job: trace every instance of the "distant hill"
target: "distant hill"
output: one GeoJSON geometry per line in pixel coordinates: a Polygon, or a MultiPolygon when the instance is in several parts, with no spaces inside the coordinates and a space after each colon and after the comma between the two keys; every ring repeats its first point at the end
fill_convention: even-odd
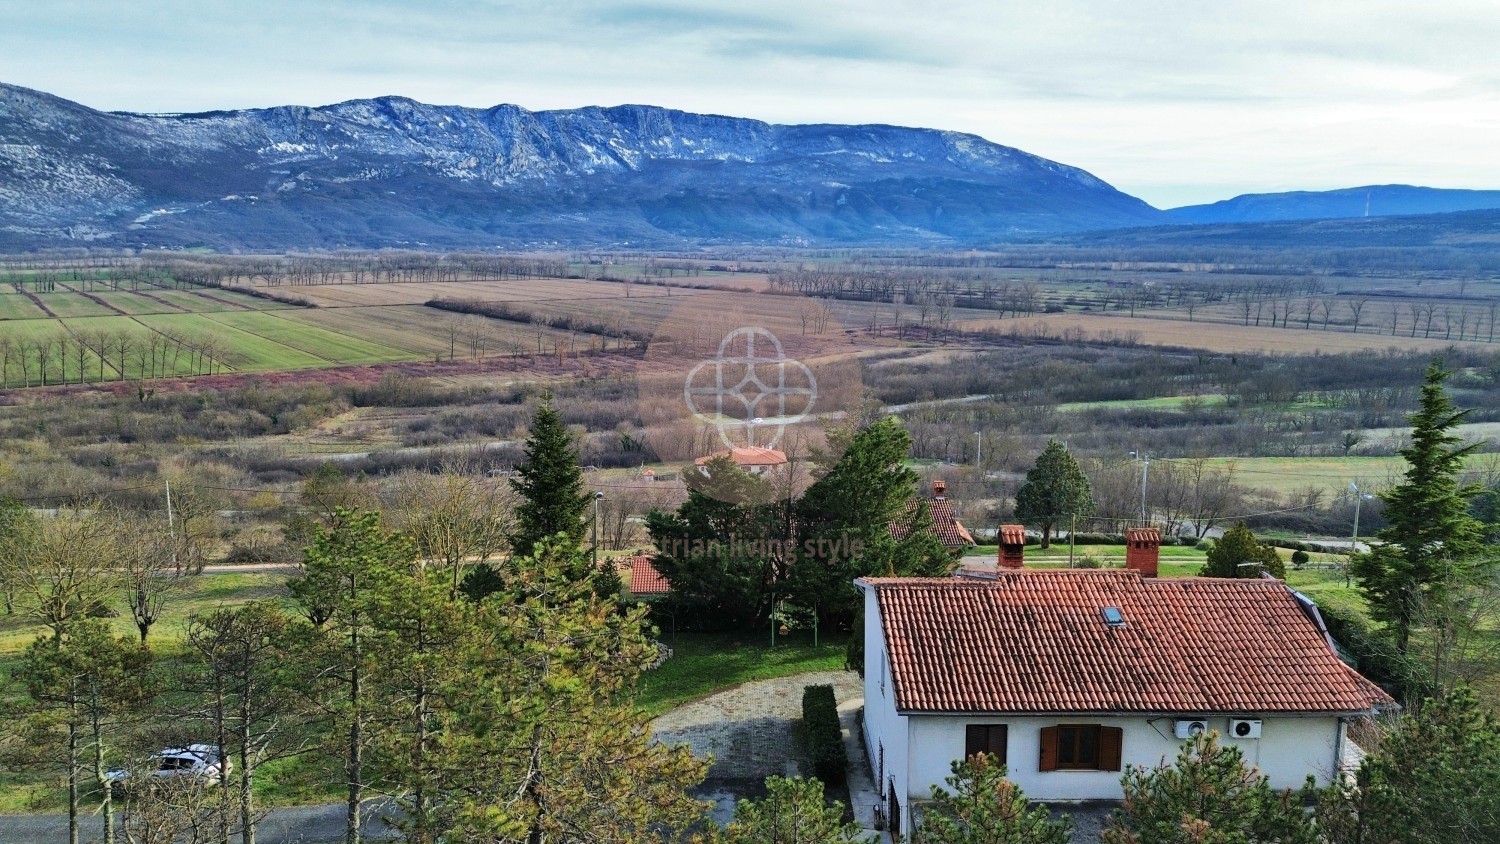
{"type": "Polygon", "coordinates": [[[1401,247],[1412,248],[1445,247],[1500,252],[1500,209],[1393,217],[1160,226],[1069,234],[1051,239],[1055,242],[1106,247],[1226,247],[1290,249],[1344,249],[1401,247]]]}
{"type": "Polygon", "coordinates": [[[1491,209],[1500,209],[1500,190],[1469,190],[1441,189],[1404,185],[1379,185],[1318,192],[1306,191],[1243,195],[1210,204],[1179,207],[1166,211],[1170,221],[1182,224],[1260,222],[1341,218],[1403,216],[1491,209]]]}
{"type": "Polygon", "coordinates": [[[879,125],[781,125],[637,105],[534,112],[510,104],[484,109],[429,105],[393,96],[313,108],[300,106],[176,115],[105,113],[33,90],[0,84],[0,249],[72,246],[243,249],[430,247],[672,246],[700,243],[911,245],[975,242],[1071,231],[1156,224],[1164,214],[1083,171],[967,134],[879,125]]]}

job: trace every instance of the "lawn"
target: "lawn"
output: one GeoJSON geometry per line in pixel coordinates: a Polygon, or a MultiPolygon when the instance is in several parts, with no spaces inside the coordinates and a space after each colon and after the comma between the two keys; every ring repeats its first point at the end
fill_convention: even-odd
{"type": "Polygon", "coordinates": [[[53,292],[37,294],[38,299],[59,318],[115,315],[115,311],[97,303],[77,292],[66,291],[59,287],[58,292],[53,292]]]}
{"type": "Polygon", "coordinates": [[[771,679],[812,671],[831,671],[844,669],[847,634],[824,635],[815,648],[810,633],[799,632],[777,637],[774,649],[770,643],[770,631],[768,627],[764,636],[752,641],[746,635],[737,635],[681,632],[663,637],[666,644],[674,650],[673,656],[659,667],[643,674],[636,697],[636,704],[652,718],[685,703],[752,681],[771,679]]]}

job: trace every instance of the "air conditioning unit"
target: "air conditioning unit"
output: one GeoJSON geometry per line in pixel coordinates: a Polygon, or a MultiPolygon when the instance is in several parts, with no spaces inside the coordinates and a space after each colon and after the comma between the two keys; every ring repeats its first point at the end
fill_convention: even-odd
{"type": "Polygon", "coordinates": [[[1188,739],[1196,736],[1209,730],[1209,723],[1205,720],[1177,720],[1175,723],[1175,734],[1178,739],[1188,739]]]}
{"type": "Polygon", "coordinates": [[[1262,722],[1258,719],[1230,719],[1228,736],[1237,739],[1257,739],[1261,738],[1262,722]]]}

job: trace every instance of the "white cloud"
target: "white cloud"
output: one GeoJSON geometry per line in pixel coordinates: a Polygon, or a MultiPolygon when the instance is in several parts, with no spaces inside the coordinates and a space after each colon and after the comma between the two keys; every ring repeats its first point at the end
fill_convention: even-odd
{"type": "Polygon", "coordinates": [[[763,0],[759,3],[449,0],[423,2],[160,0],[145,7],[102,0],[56,0],[8,10],[0,78],[106,109],[170,111],[331,102],[383,93],[480,107],[510,101],[534,109],[637,102],[786,122],[883,122],[967,131],[1082,167],[1158,205],[1213,200],[1234,192],[1406,182],[1458,187],[1500,188],[1500,8],[1490,0],[1414,4],[1400,0],[1134,0],[955,0],[939,5],[901,0],[763,0]]]}

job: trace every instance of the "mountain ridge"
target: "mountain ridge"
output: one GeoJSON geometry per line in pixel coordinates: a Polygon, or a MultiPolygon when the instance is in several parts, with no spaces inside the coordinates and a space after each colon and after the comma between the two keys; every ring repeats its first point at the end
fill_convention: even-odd
{"type": "Polygon", "coordinates": [[[1409,216],[1495,209],[1500,207],[1500,190],[1445,189],[1399,184],[1361,186],[1323,191],[1298,191],[1246,194],[1211,203],[1167,209],[1165,213],[1169,222],[1192,224],[1223,223],[1243,223],[1372,217],[1409,216]]]}
{"type": "Polygon", "coordinates": [[[1162,213],[1082,170],[963,133],[885,125],[783,124],[640,105],[533,111],[506,103],[484,108],[430,105],[395,95],[332,104],[158,115],[100,111],[45,93],[0,83],[0,245],[201,246],[222,249],[403,246],[674,245],[697,242],[820,244],[950,243],[1161,222],[1162,213]]]}

